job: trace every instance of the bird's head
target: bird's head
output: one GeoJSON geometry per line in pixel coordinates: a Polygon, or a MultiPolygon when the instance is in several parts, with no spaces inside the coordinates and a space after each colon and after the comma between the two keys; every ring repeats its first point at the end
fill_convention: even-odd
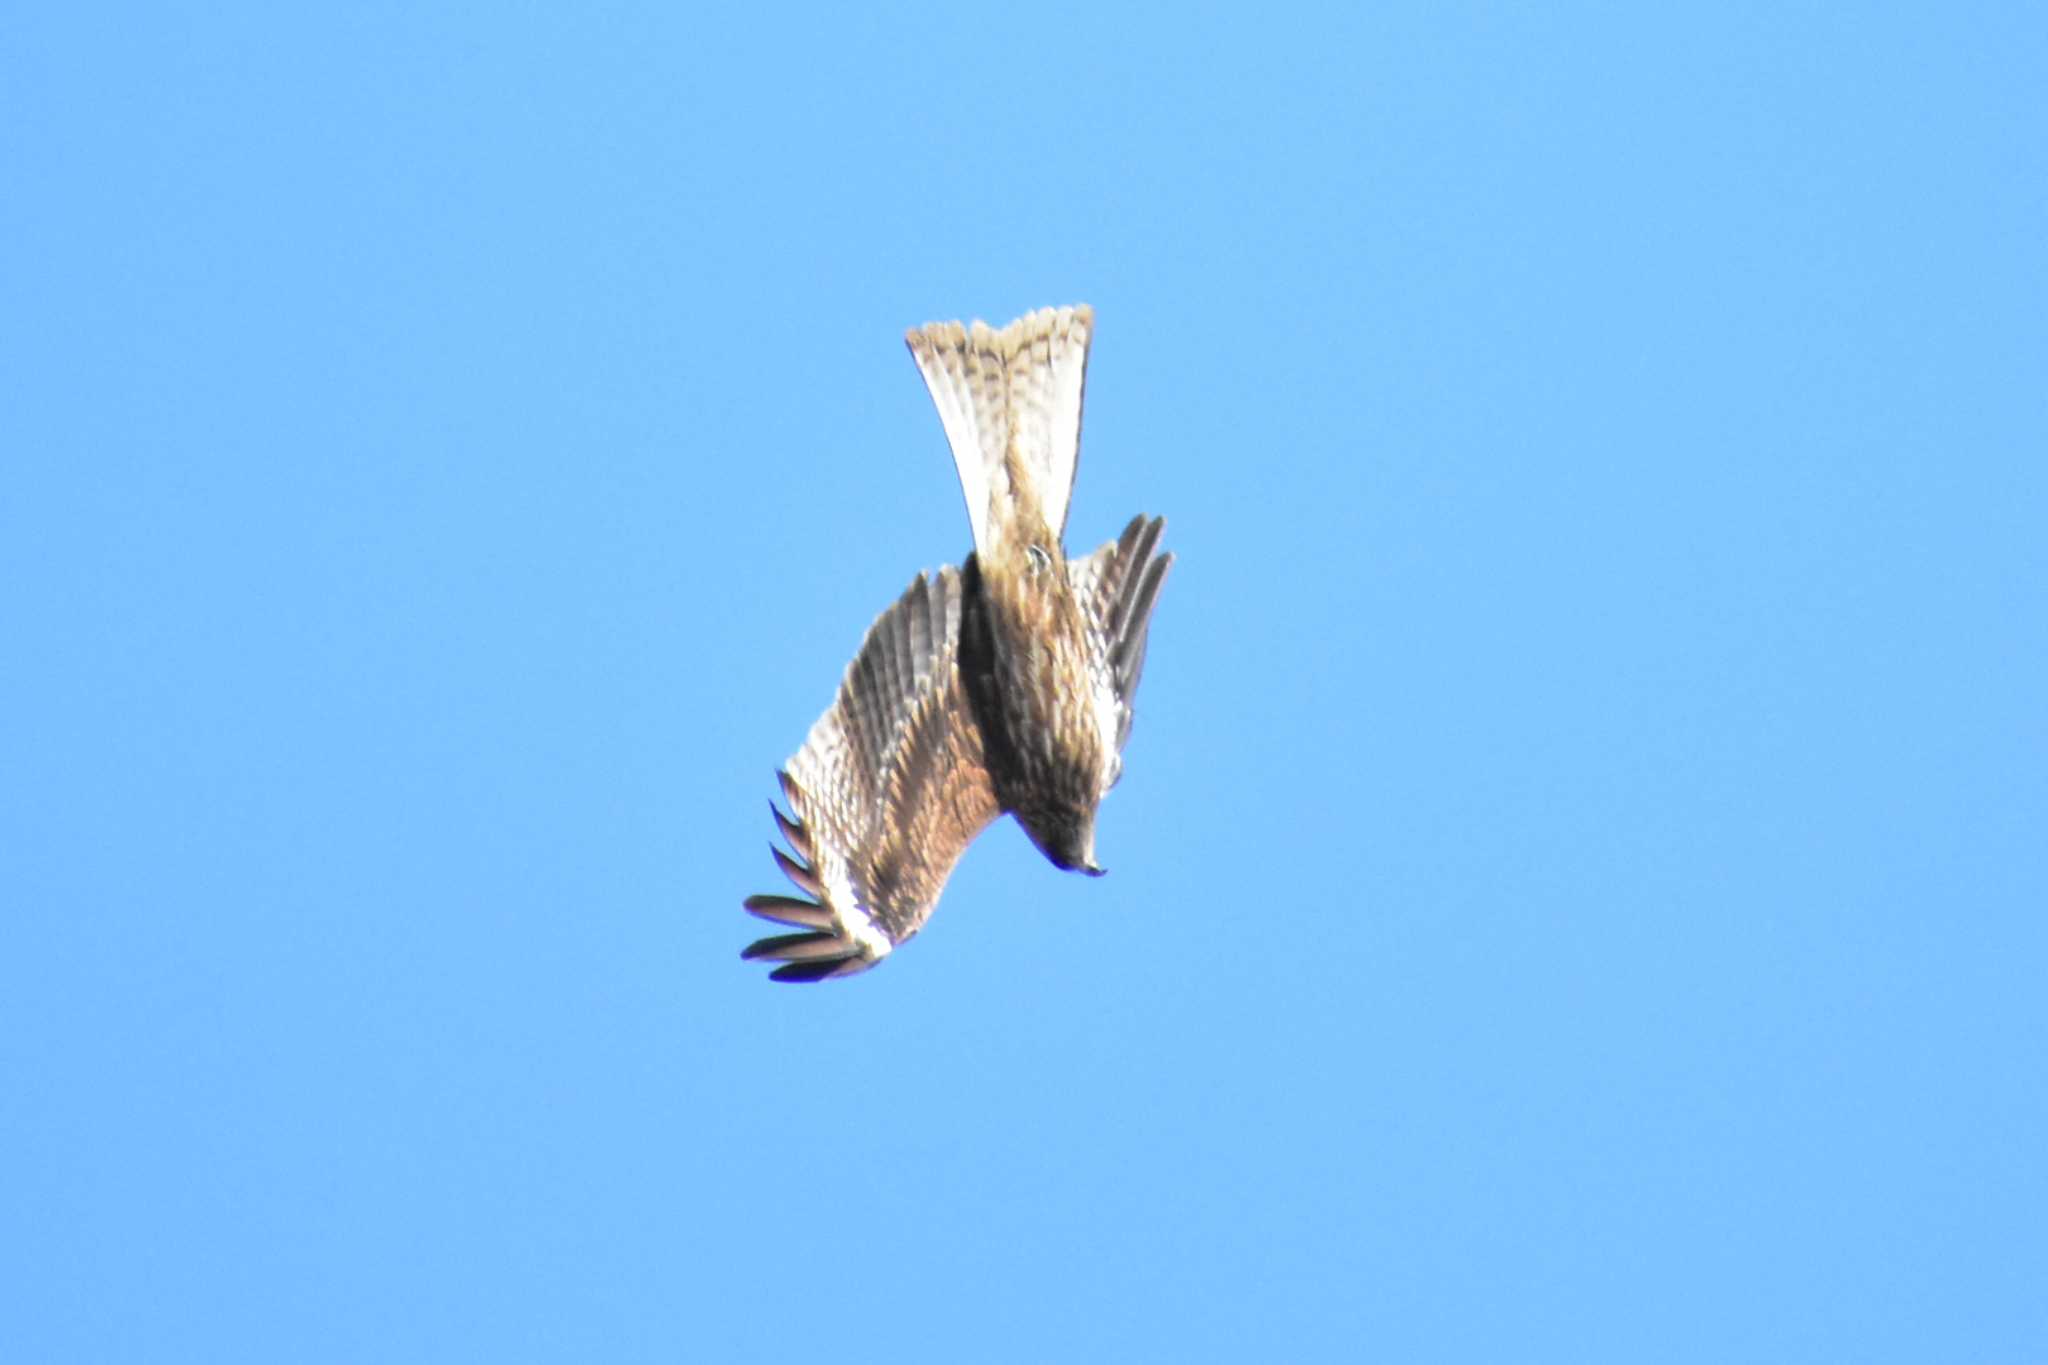
{"type": "Polygon", "coordinates": [[[1090,810],[1056,809],[1051,811],[1017,812],[1017,818],[1031,840],[1053,864],[1063,870],[1084,872],[1092,876],[1102,876],[1106,870],[1094,862],[1094,812],[1090,810]]]}

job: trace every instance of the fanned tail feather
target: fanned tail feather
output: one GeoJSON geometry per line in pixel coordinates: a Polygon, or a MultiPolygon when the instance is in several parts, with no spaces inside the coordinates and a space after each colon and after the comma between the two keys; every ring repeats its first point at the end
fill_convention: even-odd
{"type": "Polygon", "coordinates": [[[1035,509],[1056,539],[1063,534],[1077,464],[1087,359],[1094,317],[1088,305],[1034,311],[997,332],[986,324],[934,323],[910,331],[905,338],[938,410],[962,484],[977,550],[986,558],[1004,530],[1012,508],[1035,509]]]}

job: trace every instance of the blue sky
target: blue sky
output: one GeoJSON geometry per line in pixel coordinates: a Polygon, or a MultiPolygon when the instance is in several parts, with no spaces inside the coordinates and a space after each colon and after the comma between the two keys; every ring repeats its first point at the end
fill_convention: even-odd
{"type": "Polygon", "coordinates": [[[2048,1355],[2048,929],[2048,18],[2028,5],[893,8],[42,6],[10,18],[0,54],[0,459],[0,754],[0,1356],[10,1360],[2032,1360],[2048,1355]],[[938,423],[900,341],[906,325],[1088,300],[1099,318],[1070,548],[1160,512],[1180,561],[1161,601],[1125,779],[1102,811],[1102,881],[1057,874],[1007,821],[970,851],[925,935],[872,974],[814,989],[777,988],[740,960],[743,895],[776,888],[766,800],[875,612],[969,539],[938,423]]]}

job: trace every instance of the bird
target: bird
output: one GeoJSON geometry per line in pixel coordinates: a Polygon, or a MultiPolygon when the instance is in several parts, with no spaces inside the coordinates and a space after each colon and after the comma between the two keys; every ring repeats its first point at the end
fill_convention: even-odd
{"type": "Polygon", "coordinates": [[[774,862],[801,895],[761,894],[743,900],[748,913],[791,930],[751,943],[741,957],[774,964],[771,980],[800,983],[850,976],[873,967],[924,927],[963,851],[1006,812],[1056,868],[1100,877],[1095,848],[1096,807],[1120,777],[1155,604],[1175,557],[1158,549],[1165,519],[1135,515],[1117,538],[1076,559],[1065,556],[1064,535],[1077,466],[1093,310],[1085,305],[1038,309],[998,330],[981,321],[929,323],[906,332],[907,345],[938,412],[966,503],[973,544],[961,565],[920,574],[870,626],[830,705],[776,776],[786,808],[769,805],[786,850],[770,842],[774,862]]]}

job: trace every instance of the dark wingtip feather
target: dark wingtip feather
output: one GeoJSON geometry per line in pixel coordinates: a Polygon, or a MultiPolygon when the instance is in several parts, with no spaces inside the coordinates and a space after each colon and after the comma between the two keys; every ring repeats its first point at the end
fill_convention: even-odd
{"type": "Polygon", "coordinates": [[[770,973],[769,980],[786,983],[808,983],[857,974],[874,965],[871,961],[858,957],[835,962],[828,960],[787,963],[770,973]]]}
{"type": "Polygon", "coordinates": [[[774,936],[755,941],[742,951],[742,959],[801,962],[820,960],[840,961],[857,954],[857,947],[835,934],[827,932],[806,932],[774,936]]]}
{"type": "Polygon", "coordinates": [[[1149,633],[1150,618],[1161,588],[1174,561],[1174,555],[1169,551],[1151,560],[1128,593],[1113,655],[1113,661],[1121,691],[1126,698],[1134,695],[1143,667],[1149,633]]]}
{"type": "Polygon", "coordinates": [[[761,894],[747,897],[743,902],[744,909],[759,918],[794,927],[829,931],[834,925],[833,915],[826,907],[811,901],[781,895],[761,894]]]}
{"type": "Polygon", "coordinates": [[[771,853],[780,868],[793,884],[811,896],[821,901],[827,900],[821,881],[809,865],[794,858],[771,844],[771,853]]]}
{"type": "Polygon", "coordinates": [[[787,815],[771,800],[770,809],[779,830],[791,847],[807,854],[809,850],[808,836],[803,822],[787,815]]]}
{"type": "Polygon", "coordinates": [[[1134,563],[1143,563],[1152,556],[1163,533],[1165,522],[1165,517],[1145,517],[1141,514],[1135,521],[1134,528],[1137,534],[1132,538],[1131,551],[1134,563]]]}

